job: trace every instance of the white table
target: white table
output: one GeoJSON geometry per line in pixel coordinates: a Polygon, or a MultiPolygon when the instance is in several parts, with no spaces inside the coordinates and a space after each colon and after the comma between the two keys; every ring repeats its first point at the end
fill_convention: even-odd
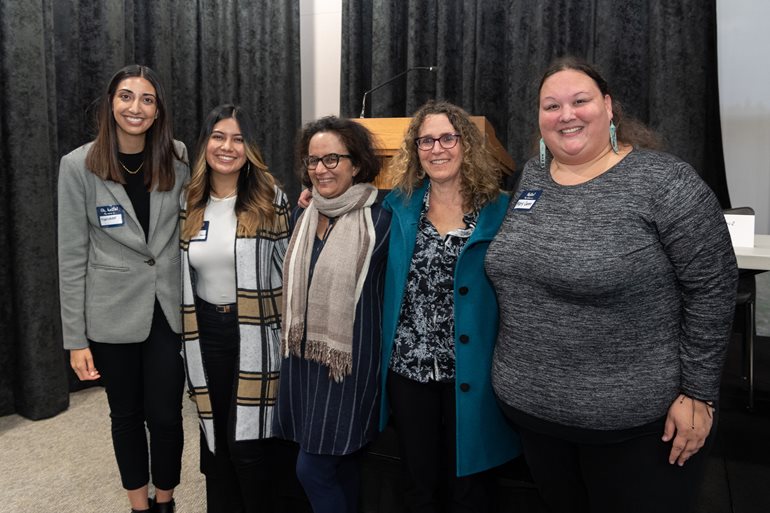
{"type": "MultiPolygon", "coordinates": [[[[739,269],[746,270],[765,271],[770,270],[770,235],[754,235],[754,247],[734,247],[739,269]]],[[[750,319],[746,321],[751,324],[744,327],[744,333],[749,334],[744,336],[743,342],[744,346],[744,354],[748,353],[748,359],[746,372],[749,385],[749,409],[753,411],[754,405],[754,367],[755,361],[754,357],[755,327],[751,325],[755,323],[754,316],[754,305],[752,300],[749,304],[748,314],[750,319]]]]}
{"type": "Polygon", "coordinates": [[[734,247],[739,269],[746,269],[763,271],[770,270],[770,235],[758,235],[754,236],[754,248],[744,247],[734,247]]]}

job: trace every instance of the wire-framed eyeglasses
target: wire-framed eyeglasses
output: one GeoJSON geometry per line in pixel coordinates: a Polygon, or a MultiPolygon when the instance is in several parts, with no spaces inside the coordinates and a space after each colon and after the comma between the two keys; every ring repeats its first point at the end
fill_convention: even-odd
{"type": "Polygon", "coordinates": [[[352,159],[352,156],[348,154],[329,153],[321,157],[309,156],[305,157],[302,161],[306,168],[310,170],[315,170],[317,167],[319,162],[322,162],[325,168],[331,170],[337,167],[341,158],[345,158],[352,159]]]}
{"type": "Polygon", "coordinates": [[[436,141],[438,141],[440,146],[444,149],[450,149],[456,146],[461,136],[460,134],[447,133],[442,135],[438,138],[434,138],[429,136],[421,137],[414,140],[418,148],[424,151],[428,151],[433,149],[436,141]]]}

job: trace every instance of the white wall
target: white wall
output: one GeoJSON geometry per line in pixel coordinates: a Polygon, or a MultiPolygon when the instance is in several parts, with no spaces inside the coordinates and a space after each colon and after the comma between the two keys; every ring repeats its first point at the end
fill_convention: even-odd
{"type": "Polygon", "coordinates": [[[770,18],[770,3],[765,0],[717,0],[717,32],[720,102],[723,143],[728,186],[732,206],[753,206],[756,213],[756,233],[770,233],[770,55],[770,31],[767,27],[767,22],[770,18]]]}
{"type": "MultiPolygon", "coordinates": [[[[767,21],[770,17],[770,3],[765,0],[717,0],[717,34],[721,123],[728,188],[732,206],[752,206],[756,213],[756,233],[770,234],[770,70],[768,52],[770,48],[770,32],[767,28],[767,21]]],[[[756,330],[759,335],[770,336],[770,272],[756,276],[756,330]]]]}
{"type": "Polygon", "coordinates": [[[342,0],[300,0],[301,85],[302,119],[303,124],[314,119],[327,115],[339,115],[340,109],[341,41],[341,26],[342,0]]]}

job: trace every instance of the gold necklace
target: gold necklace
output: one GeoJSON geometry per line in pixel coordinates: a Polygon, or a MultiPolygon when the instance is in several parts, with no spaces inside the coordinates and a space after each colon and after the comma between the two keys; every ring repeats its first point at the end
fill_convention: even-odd
{"type": "Polygon", "coordinates": [[[119,161],[119,163],[128,174],[134,175],[138,173],[142,168],[144,163],[144,160],[137,169],[133,171],[129,170],[123,163],[119,161]]]}
{"type": "Polygon", "coordinates": [[[223,197],[216,195],[216,191],[212,191],[212,195],[213,195],[215,199],[221,200],[228,199],[236,195],[238,189],[236,185],[236,188],[231,191],[230,193],[223,197]]]}

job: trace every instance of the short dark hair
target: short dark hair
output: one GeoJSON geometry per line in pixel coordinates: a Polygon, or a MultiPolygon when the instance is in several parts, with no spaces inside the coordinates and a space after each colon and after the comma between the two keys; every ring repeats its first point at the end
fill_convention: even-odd
{"type": "Polygon", "coordinates": [[[308,173],[303,161],[308,155],[309,140],[318,133],[327,132],[335,133],[341,140],[351,157],[351,163],[358,168],[358,172],[353,178],[353,183],[372,183],[381,171],[381,162],[376,153],[376,146],[371,132],[361,124],[353,120],[334,116],[327,116],[310,122],[302,128],[296,147],[297,164],[302,183],[307,187],[312,186],[308,173]]]}

